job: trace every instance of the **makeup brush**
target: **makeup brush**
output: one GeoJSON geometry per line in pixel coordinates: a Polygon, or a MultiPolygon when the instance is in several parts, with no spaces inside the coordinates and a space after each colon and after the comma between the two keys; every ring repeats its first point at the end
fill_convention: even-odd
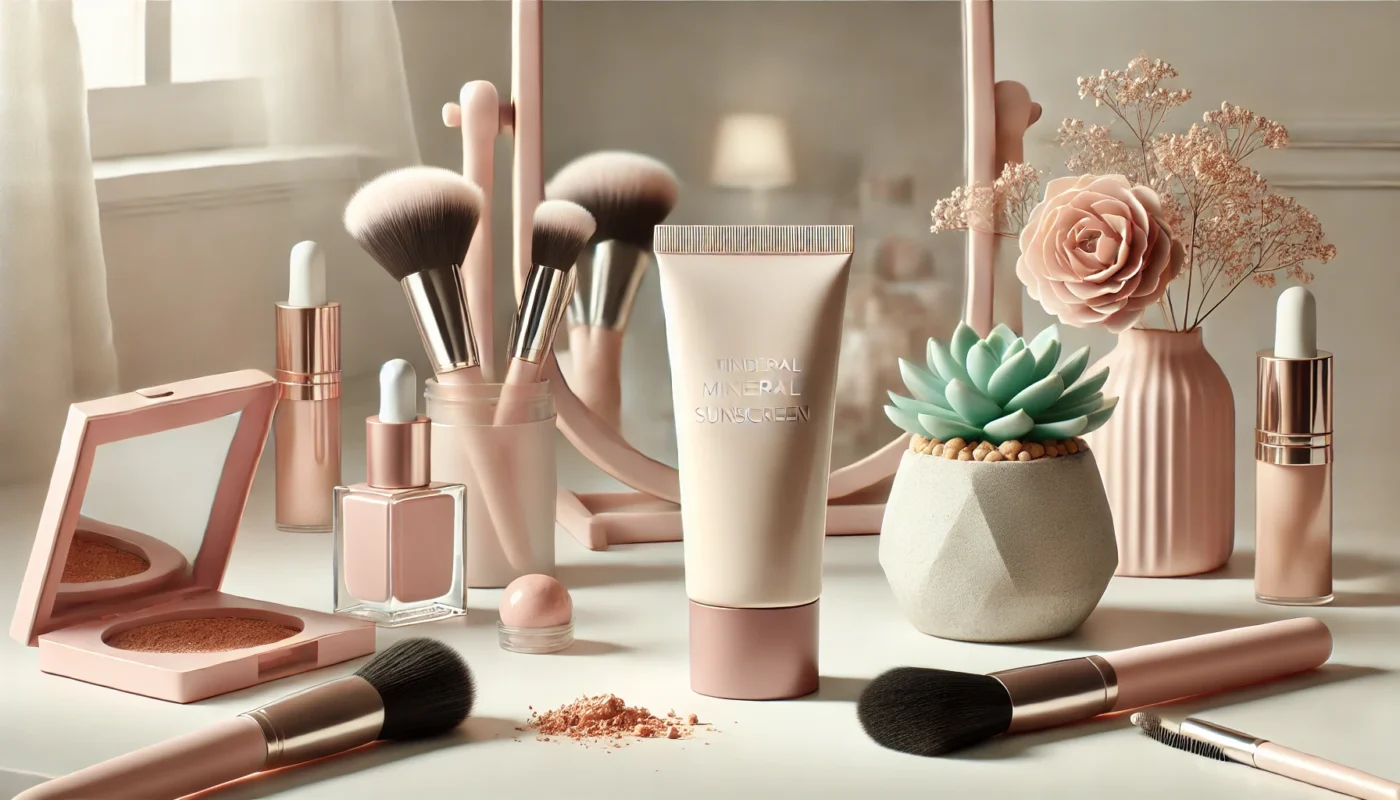
{"type": "Polygon", "coordinates": [[[362,248],[402,286],[438,380],[443,383],[480,383],[480,360],[460,268],[471,243],[484,203],[480,188],[454,171],[431,167],[410,167],[387,172],[361,187],[345,206],[344,227],[362,248]]]}
{"type": "Polygon", "coordinates": [[[172,800],[266,770],[279,769],[344,752],[378,740],[411,740],[442,736],[459,726],[470,713],[476,692],[468,665],[451,647],[433,639],[411,638],[395,643],[349,676],[296,693],[191,734],[163,742],[53,780],[22,793],[16,800],[172,800]]]}
{"type": "Polygon", "coordinates": [[[1313,618],[1298,618],[983,675],[903,666],[878,676],[863,690],[856,713],[867,735],[884,747],[916,755],[937,756],[1002,735],[1064,725],[1096,716],[1249,685],[1313,669],[1323,664],[1330,655],[1332,642],[1328,627],[1313,618]]]}
{"type": "Polygon", "coordinates": [[[620,382],[622,339],[646,267],[655,226],[665,221],[677,202],[679,184],[671,169],[655,158],[630,152],[606,151],[583,156],[562,167],[545,187],[545,197],[573,201],[593,214],[598,224],[590,243],[595,245],[590,274],[579,279],[588,286],[588,303],[576,292],[569,311],[570,348],[574,353],[576,391],[585,404],[616,429],[620,426],[621,389],[620,382]]]}
{"type": "Polygon", "coordinates": [[[1129,718],[1146,736],[1174,748],[1215,760],[1238,763],[1363,800],[1400,800],[1400,784],[1227,728],[1194,718],[1187,718],[1179,724],[1164,720],[1152,712],[1136,712],[1129,718]]]}
{"type": "Polygon", "coordinates": [[[497,88],[490,81],[479,80],[466,83],[460,88],[458,104],[448,103],[443,106],[443,122],[448,127],[461,127],[463,162],[462,175],[481,188],[483,198],[477,230],[468,250],[463,270],[469,311],[481,359],[483,378],[488,382],[496,381],[494,339],[493,288],[493,247],[491,217],[494,186],[494,166],[495,140],[502,130],[501,108],[497,88]]]}

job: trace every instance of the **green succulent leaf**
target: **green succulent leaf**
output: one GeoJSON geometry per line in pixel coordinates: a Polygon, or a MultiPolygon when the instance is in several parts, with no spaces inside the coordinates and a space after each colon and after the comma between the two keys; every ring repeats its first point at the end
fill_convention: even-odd
{"type": "Polygon", "coordinates": [[[1067,405],[1076,405],[1091,396],[1100,392],[1109,375],[1109,368],[1105,368],[1085,379],[1075,386],[1067,391],[1057,403],[1056,406],[1067,405]]]}
{"type": "Polygon", "coordinates": [[[1004,407],[1008,402],[1031,383],[1031,377],[1035,369],[1035,359],[1030,351],[1023,349],[1005,359],[990,377],[986,392],[993,401],[1004,407]]]}
{"type": "Polygon", "coordinates": [[[995,444],[1000,444],[1008,440],[1018,438],[1028,433],[1033,429],[1035,422],[1025,411],[1018,410],[1012,413],[987,423],[983,428],[987,438],[995,444]]]}
{"type": "Polygon", "coordinates": [[[1022,410],[1033,416],[1043,412],[1054,404],[1064,391],[1064,383],[1059,373],[1053,373],[1037,381],[1019,392],[1003,406],[1007,411],[1022,410]]]}
{"type": "Polygon", "coordinates": [[[896,426],[909,433],[923,436],[927,438],[933,438],[915,415],[893,406],[888,405],[883,407],[887,416],[896,426]]]}
{"type": "Polygon", "coordinates": [[[1003,363],[1020,352],[1027,351],[1027,345],[1023,339],[1018,338],[1011,343],[1003,355],[1001,359],[1003,363]]]}
{"type": "Polygon", "coordinates": [[[1103,404],[1103,393],[1096,393],[1087,398],[1071,405],[1063,405],[1063,399],[1044,412],[1036,415],[1036,422],[1043,423],[1061,421],[1087,415],[1100,409],[1103,404]]]}
{"type": "MultiPolygon", "coordinates": [[[[974,330],[964,322],[959,322],[950,341],[950,356],[959,363],[964,363],[972,346],[978,342],[979,338],[974,330]]],[[[929,350],[929,361],[932,369],[934,361],[932,354],[933,344],[931,339],[929,350]]]]}
{"type": "Polygon", "coordinates": [[[1079,435],[1087,429],[1088,419],[1085,415],[1067,420],[1037,424],[1032,428],[1031,437],[1038,440],[1053,439],[1064,439],[1079,435]]]}
{"type": "Polygon", "coordinates": [[[930,438],[935,438],[945,442],[954,438],[962,438],[966,440],[980,439],[982,435],[982,430],[962,422],[958,422],[930,416],[919,416],[919,422],[931,434],[930,438]]]}
{"type": "Polygon", "coordinates": [[[1110,419],[1116,408],[1118,401],[1118,397],[1113,397],[1104,402],[1100,409],[1088,415],[1085,428],[1077,435],[1081,435],[1089,433],[1098,429],[1110,419]]]}
{"type": "Polygon", "coordinates": [[[956,412],[932,403],[908,398],[893,392],[888,392],[891,401],[896,408],[910,414],[925,414],[937,416],[956,421],[961,421],[961,417],[956,412]]]}
{"type": "Polygon", "coordinates": [[[1003,357],[1012,343],[1018,338],[1013,330],[1004,324],[998,324],[990,333],[985,341],[992,347],[998,358],[1003,357]]]}
{"type": "Polygon", "coordinates": [[[947,383],[911,361],[901,358],[898,362],[901,376],[906,386],[917,399],[923,401],[950,408],[946,399],[944,389],[947,383]]]}
{"type": "Polygon", "coordinates": [[[955,379],[949,383],[946,392],[947,398],[953,409],[971,426],[981,426],[1004,415],[1002,408],[971,385],[955,379]]]}
{"type": "Polygon", "coordinates": [[[961,381],[965,383],[972,383],[970,376],[959,361],[954,359],[953,355],[948,346],[931,339],[929,343],[928,356],[934,373],[945,381],[950,383],[955,380],[961,381]]]}
{"type": "Polygon", "coordinates": [[[1040,380],[1054,372],[1057,363],[1061,352],[1061,345],[1058,340],[1052,339],[1041,343],[1031,345],[1030,351],[1035,358],[1035,370],[1033,376],[1033,380],[1040,380]]]}
{"type": "Polygon", "coordinates": [[[993,346],[985,341],[979,341],[969,350],[965,364],[968,374],[979,391],[987,392],[988,383],[1000,363],[1000,359],[993,346]]]}
{"type": "Polygon", "coordinates": [[[1073,386],[1088,365],[1090,351],[1088,347],[1082,347],[1069,356],[1060,366],[1058,370],[1066,387],[1073,386]]]}

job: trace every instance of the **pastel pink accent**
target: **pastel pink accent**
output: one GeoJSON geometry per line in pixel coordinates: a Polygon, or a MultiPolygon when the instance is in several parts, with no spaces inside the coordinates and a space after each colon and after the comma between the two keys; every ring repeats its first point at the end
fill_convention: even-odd
{"type": "Polygon", "coordinates": [[[561,626],[571,622],[573,606],[571,597],[566,587],[555,578],[545,575],[532,574],[523,576],[512,581],[503,592],[499,607],[500,623],[513,628],[545,628],[561,626]]]}
{"type": "Polygon", "coordinates": [[[1297,618],[1128,649],[1102,655],[1113,668],[1117,676],[1118,698],[1111,711],[1122,711],[1258,683],[1317,668],[1326,662],[1332,652],[1332,637],[1326,625],[1312,618],[1297,618]]]}
{"type": "Polygon", "coordinates": [[[1226,375],[1204,347],[1200,329],[1188,332],[1130,329],[1120,334],[1116,348],[1091,369],[1111,368],[1102,393],[1120,398],[1116,412],[1106,425],[1086,437],[1094,451],[1113,514],[1120,557],[1117,575],[1151,577],[1192,575],[1218,569],[1228,561],[1233,550],[1235,517],[1234,400],[1226,375]]]}
{"type": "Polygon", "coordinates": [[[462,131],[463,175],[481,188],[484,200],[480,217],[462,268],[472,332],[478,346],[483,382],[496,381],[497,367],[494,340],[493,285],[494,268],[492,232],[495,140],[501,129],[500,99],[495,86],[489,82],[478,80],[464,84],[459,93],[459,123],[462,131]]]}
{"type": "Polygon", "coordinates": [[[689,605],[689,637],[691,689],[699,694],[726,699],[747,700],[779,700],[802,697],[818,690],[819,601],[800,606],[784,608],[741,609],[710,606],[691,601],[689,605]]]}
{"type": "Polygon", "coordinates": [[[430,600],[446,595],[452,585],[456,503],[452,496],[425,492],[435,486],[385,490],[358,483],[342,501],[345,523],[343,560],[347,592],[360,601],[382,603],[392,598],[404,604],[430,600]]]}
{"type": "Polygon", "coordinates": [[[264,733],[256,720],[240,715],[177,738],[146,747],[39,785],[19,795],[15,800],[88,800],[99,797],[109,800],[175,800],[261,771],[266,762],[267,748],[264,733]]]}
{"type": "Polygon", "coordinates": [[[252,481],[270,426],[278,388],[271,377],[254,369],[184,381],[71,406],[29,564],[22,582],[11,633],[16,640],[39,649],[39,666],[44,671],[174,702],[190,702],[374,652],[373,624],[234,596],[218,592],[252,481]],[[107,602],[68,602],[61,577],[99,445],[210,421],[235,413],[239,416],[198,555],[191,569],[180,579],[152,585],[150,592],[107,602]],[[262,647],[212,653],[172,654],[119,651],[103,642],[118,630],[171,619],[199,618],[205,616],[231,616],[267,619],[301,630],[299,634],[262,647]]]}
{"type": "Polygon", "coordinates": [[[624,333],[610,328],[593,326],[588,328],[587,348],[573,354],[571,384],[585,405],[615,430],[621,430],[621,408],[622,404],[621,369],[624,333]]]}
{"type": "Polygon", "coordinates": [[[1255,548],[1255,594],[1269,599],[1323,602],[1332,597],[1332,513],[1333,509],[1332,464],[1298,465],[1280,465],[1256,461],[1255,548]]]}
{"type": "MultiPolygon", "coordinates": [[[[513,245],[517,295],[533,264],[530,252],[534,209],[543,198],[542,155],[542,0],[513,0],[512,45],[512,123],[514,139],[513,183],[513,245]]],[[[582,455],[612,477],[634,489],[660,500],[679,503],[679,475],[673,467],[651,458],[632,448],[609,422],[591,411],[570,389],[551,354],[543,365],[542,378],[554,384],[558,428],[582,455]]],[[[829,499],[842,498],[879,484],[894,475],[909,438],[904,434],[876,452],[831,474],[828,489],[829,499]]],[[[987,7],[986,18],[990,22],[990,0],[967,0],[987,7]]],[[[443,383],[462,382],[455,375],[438,376],[443,383]]]]}
{"type": "MultiPolygon", "coordinates": [[[[995,64],[993,10],[991,0],[963,0],[963,45],[965,90],[966,162],[968,183],[991,184],[1000,166],[996,163],[996,120],[994,76],[995,64]]],[[[972,230],[967,235],[967,291],[965,321],[983,338],[993,329],[995,268],[998,237],[986,230],[972,230]]]]}
{"type": "MultiPolygon", "coordinates": [[[[682,541],[682,525],[679,505],[636,492],[598,493],[577,493],[560,488],[557,500],[557,522],[583,546],[591,550],[607,550],[610,545],[682,541]]],[[[873,501],[858,494],[834,500],[827,507],[825,530],[827,536],[878,534],[886,507],[883,501],[873,501]]]]}
{"type": "Polygon", "coordinates": [[[1270,742],[1258,746],[1254,759],[1255,765],[1260,769],[1295,780],[1363,800],[1400,800],[1400,784],[1333,762],[1270,742]]]}

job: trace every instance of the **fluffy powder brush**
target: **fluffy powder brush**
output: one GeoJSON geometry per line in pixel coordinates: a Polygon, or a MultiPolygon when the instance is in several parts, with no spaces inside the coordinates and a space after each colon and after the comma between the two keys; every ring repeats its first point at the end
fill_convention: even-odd
{"type": "Polygon", "coordinates": [[[480,382],[480,358],[470,318],[461,268],[480,218],[484,201],[480,188],[452,170],[430,167],[411,167],[387,172],[361,187],[345,207],[344,222],[347,233],[402,286],[437,377],[444,383],[480,382]]]}

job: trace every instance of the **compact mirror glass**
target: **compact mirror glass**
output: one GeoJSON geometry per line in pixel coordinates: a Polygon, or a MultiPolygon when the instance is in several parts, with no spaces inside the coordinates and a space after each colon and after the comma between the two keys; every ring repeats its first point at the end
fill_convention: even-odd
{"type": "MultiPolygon", "coordinates": [[[[964,180],[961,4],[880,2],[660,3],[548,3],[544,53],[544,179],[578,156],[604,150],[627,150],[655,157],[672,167],[680,181],[679,202],[667,222],[678,224],[853,224],[857,245],[844,323],[832,468],[848,465],[879,449],[901,433],[883,414],[887,390],[902,390],[897,358],[921,359],[929,336],[949,337],[961,313],[964,238],[929,234],[929,212],[935,201],[964,180]]],[[[638,451],[672,466],[677,464],[664,319],[654,264],[648,264],[627,326],[621,358],[622,434],[638,451]]],[[[560,353],[561,366],[572,387],[578,385],[570,353],[560,353]]]]}
{"type": "Polygon", "coordinates": [[[127,586],[143,595],[189,582],[198,558],[229,450],[238,427],[241,411],[201,423],[97,446],[75,531],[65,561],[57,602],[62,605],[121,598],[127,586]]]}

